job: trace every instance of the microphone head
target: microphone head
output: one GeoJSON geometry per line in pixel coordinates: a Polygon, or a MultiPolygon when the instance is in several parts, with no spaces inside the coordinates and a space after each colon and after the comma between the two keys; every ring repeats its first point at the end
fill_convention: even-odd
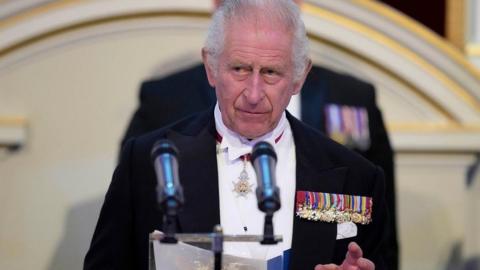
{"type": "Polygon", "coordinates": [[[181,207],[184,203],[183,190],[179,181],[178,164],[177,158],[178,150],[170,140],[166,139],[160,139],[154,143],[151,152],[151,157],[153,165],[157,178],[157,201],[159,204],[161,210],[166,212],[175,211],[181,207]]]}
{"type": "Polygon", "coordinates": [[[252,150],[251,161],[254,162],[259,156],[263,155],[267,155],[271,157],[275,160],[275,163],[277,161],[277,157],[273,147],[270,143],[263,141],[262,141],[255,144],[252,150]]]}
{"type": "Polygon", "coordinates": [[[257,176],[257,184],[256,192],[259,210],[268,213],[272,213],[278,210],[281,206],[279,195],[279,190],[276,185],[275,168],[277,160],[277,157],[272,145],[270,143],[262,141],[255,144],[252,151],[251,161],[257,176]]]}
{"type": "Polygon", "coordinates": [[[167,139],[161,139],[157,141],[156,141],[153,146],[151,152],[151,156],[152,160],[155,160],[159,155],[164,154],[170,154],[176,157],[177,157],[178,153],[178,151],[174,144],[169,140],[167,139]]]}

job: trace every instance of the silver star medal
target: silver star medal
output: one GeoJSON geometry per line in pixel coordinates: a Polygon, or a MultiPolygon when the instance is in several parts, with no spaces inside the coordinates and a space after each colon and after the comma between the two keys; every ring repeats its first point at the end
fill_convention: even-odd
{"type": "Polygon", "coordinates": [[[241,172],[238,178],[238,182],[232,182],[234,186],[233,192],[237,193],[237,197],[245,197],[251,192],[253,192],[252,188],[254,184],[250,184],[248,174],[246,171],[246,158],[242,161],[244,162],[242,171],[241,172]]]}

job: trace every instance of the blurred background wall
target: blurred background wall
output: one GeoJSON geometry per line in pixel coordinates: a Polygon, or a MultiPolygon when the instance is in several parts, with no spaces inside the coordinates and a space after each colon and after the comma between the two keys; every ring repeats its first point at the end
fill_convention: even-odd
{"type": "MultiPolygon", "coordinates": [[[[137,103],[140,82],[148,78],[158,77],[200,61],[200,51],[212,7],[209,0],[156,1],[70,0],[60,1],[32,0],[16,1],[2,0],[0,4],[0,269],[81,269],[82,261],[92,235],[101,203],[115,165],[121,137],[137,103]]],[[[311,54],[314,62],[342,72],[346,72],[375,84],[378,102],[383,112],[396,153],[397,177],[397,198],[402,270],[462,269],[480,255],[480,189],[478,168],[480,147],[480,71],[472,63],[480,66],[480,0],[398,1],[348,0],[311,0],[302,7],[311,42],[311,54]]]]}

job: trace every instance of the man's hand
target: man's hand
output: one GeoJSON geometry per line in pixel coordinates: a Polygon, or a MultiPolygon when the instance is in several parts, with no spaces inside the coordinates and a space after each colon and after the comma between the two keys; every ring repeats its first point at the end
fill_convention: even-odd
{"type": "Polygon", "coordinates": [[[367,259],[362,257],[363,253],[359,245],[354,242],[351,242],[348,247],[348,249],[345,260],[343,262],[340,266],[333,264],[323,265],[318,264],[315,268],[315,270],[374,270],[375,266],[373,262],[367,259]]]}

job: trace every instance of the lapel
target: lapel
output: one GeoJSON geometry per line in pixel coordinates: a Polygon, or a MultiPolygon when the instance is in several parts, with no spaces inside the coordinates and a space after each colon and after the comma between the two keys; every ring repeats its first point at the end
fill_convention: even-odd
{"type": "MultiPolygon", "coordinates": [[[[311,128],[305,125],[288,113],[287,114],[290,123],[295,142],[296,154],[296,190],[336,193],[342,193],[348,168],[338,166],[327,156],[329,141],[327,138],[311,128]]],[[[294,221],[292,240],[292,255],[290,269],[313,269],[316,264],[321,263],[329,263],[333,261],[334,250],[336,238],[337,223],[318,222],[303,220],[295,216],[294,221]]]]}
{"type": "Polygon", "coordinates": [[[181,231],[186,233],[193,232],[212,232],[214,225],[220,224],[218,188],[218,177],[216,157],[215,128],[213,114],[213,110],[208,110],[200,115],[195,121],[170,132],[167,137],[175,143],[179,150],[179,175],[184,192],[185,204],[182,210],[179,214],[179,226],[181,231]]]}

